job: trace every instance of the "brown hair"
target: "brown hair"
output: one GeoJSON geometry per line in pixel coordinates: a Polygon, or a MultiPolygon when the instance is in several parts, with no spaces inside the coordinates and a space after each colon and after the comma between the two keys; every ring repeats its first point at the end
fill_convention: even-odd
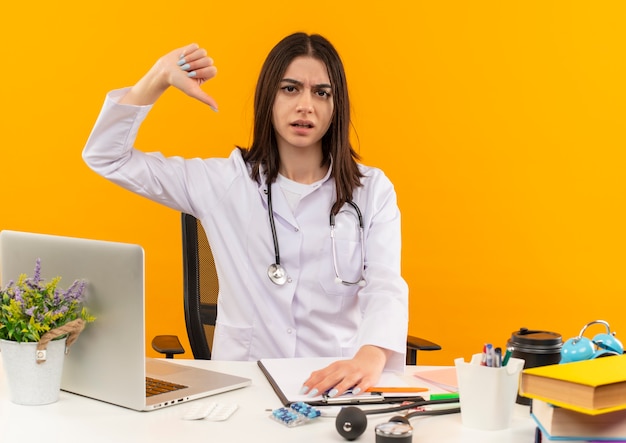
{"type": "Polygon", "coordinates": [[[290,63],[299,56],[309,56],[319,60],[326,66],[331,83],[334,108],[331,124],[322,139],[322,164],[329,163],[332,156],[333,162],[332,176],[335,180],[336,192],[336,201],[332,209],[334,215],[352,197],[354,188],[361,186],[362,175],[357,164],[359,156],[352,147],[349,139],[350,117],[350,105],[346,78],[343,64],[336,50],[328,40],[316,34],[295,33],[284,38],[270,51],[261,69],[255,92],[253,142],[249,149],[241,149],[244,160],[252,165],[251,177],[260,182],[260,166],[266,173],[266,183],[274,182],[278,174],[280,160],[272,120],[272,110],[280,82],[290,63]]]}

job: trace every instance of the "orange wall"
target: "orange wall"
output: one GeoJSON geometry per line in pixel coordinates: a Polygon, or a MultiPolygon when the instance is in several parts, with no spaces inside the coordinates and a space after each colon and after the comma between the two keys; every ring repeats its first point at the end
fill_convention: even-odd
{"type": "Polygon", "coordinates": [[[205,87],[221,105],[218,115],[174,91],[163,96],[140,133],[138,147],[187,156],[226,155],[235,144],[248,145],[254,84],[261,63],[271,46],[284,35],[299,30],[322,33],[333,41],[344,58],[350,82],[359,149],[365,163],[382,167],[395,182],[403,215],[403,269],[411,289],[411,332],[441,342],[444,351],[422,355],[419,362],[451,364],[455,357],[468,357],[487,341],[504,345],[511,332],[522,326],[555,330],[570,338],[587,322],[601,317],[626,336],[624,267],[626,263],[625,106],[626,101],[625,2],[617,1],[432,2],[411,0],[373,4],[322,0],[306,5],[289,1],[202,2],[172,10],[171,1],[111,1],[75,2],[71,7],[49,2],[9,2],[0,16],[1,79],[0,156],[1,178],[0,228],[139,243],[145,247],[147,260],[148,339],[159,332],[185,335],[183,322],[179,215],[122,190],[93,174],[79,156],[107,90],[132,84],[162,53],[196,40],[208,48],[221,72],[205,87]]]}

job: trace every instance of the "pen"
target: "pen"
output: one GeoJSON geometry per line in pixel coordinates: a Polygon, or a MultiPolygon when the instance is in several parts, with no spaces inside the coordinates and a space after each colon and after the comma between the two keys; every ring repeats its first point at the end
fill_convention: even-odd
{"type": "Polygon", "coordinates": [[[504,357],[502,362],[502,366],[506,366],[511,356],[511,350],[509,349],[507,349],[504,357]]]}
{"type": "Polygon", "coordinates": [[[496,347],[498,348],[495,348],[495,355],[493,365],[494,367],[498,368],[502,366],[502,351],[500,347],[496,347]]]}
{"type": "Polygon", "coordinates": [[[367,389],[366,388],[366,392],[387,393],[411,393],[424,392],[429,390],[428,388],[420,387],[371,387],[367,389]]]}
{"type": "Polygon", "coordinates": [[[483,366],[486,366],[487,364],[487,344],[483,345],[482,355],[481,359],[481,363],[479,363],[483,366]]]}
{"type": "Polygon", "coordinates": [[[457,392],[453,392],[455,393],[439,393],[431,394],[430,396],[430,400],[435,400],[454,399],[458,399],[459,397],[459,393],[457,392]]]}
{"type": "Polygon", "coordinates": [[[493,367],[494,355],[493,345],[488,343],[486,346],[486,366],[491,367],[493,367]]]}

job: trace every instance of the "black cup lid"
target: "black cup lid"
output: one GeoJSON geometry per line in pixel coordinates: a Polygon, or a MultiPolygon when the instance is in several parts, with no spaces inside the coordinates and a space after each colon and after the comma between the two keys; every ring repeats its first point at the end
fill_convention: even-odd
{"type": "Polygon", "coordinates": [[[521,329],[512,333],[510,341],[513,346],[517,345],[521,346],[538,347],[546,348],[553,347],[560,347],[562,344],[562,335],[555,332],[539,330],[531,330],[527,328],[519,328],[521,329]]]}

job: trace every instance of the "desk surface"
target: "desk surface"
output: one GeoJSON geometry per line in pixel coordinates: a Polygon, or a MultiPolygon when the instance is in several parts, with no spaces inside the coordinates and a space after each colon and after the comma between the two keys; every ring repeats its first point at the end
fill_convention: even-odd
{"type": "MultiPolygon", "coordinates": [[[[138,412],[64,392],[56,403],[40,406],[25,406],[13,404],[8,397],[7,387],[0,361],[0,433],[2,441],[17,442],[27,437],[50,441],[103,443],[146,442],[224,443],[250,441],[258,443],[329,442],[347,442],[335,431],[335,418],[323,417],[300,427],[289,428],[270,419],[268,411],[282,406],[255,362],[230,362],[183,360],[177,362],[252,378],[251,386],[224,394],[149,412],[138,412]],[[236,403],[240,407],[227,421],[221,422],[182,420],[185,411],[197,402],[215,402],[229,404],[236,403]]],[[[475,442],[486,443],[527,443],[533,441],[535,428],[526,406],[516,405],[511,428],[500,431],[478,431],[462,426],[460,414],[418,417],[411,419],[415,443],[475,442]]],[[[367,429],[356,442],[375,442],[374,425],[388,421],[391,415],[369,415],[367,429]]],[[[407,367],[407,372],[433,367],[407,367]]]]}

